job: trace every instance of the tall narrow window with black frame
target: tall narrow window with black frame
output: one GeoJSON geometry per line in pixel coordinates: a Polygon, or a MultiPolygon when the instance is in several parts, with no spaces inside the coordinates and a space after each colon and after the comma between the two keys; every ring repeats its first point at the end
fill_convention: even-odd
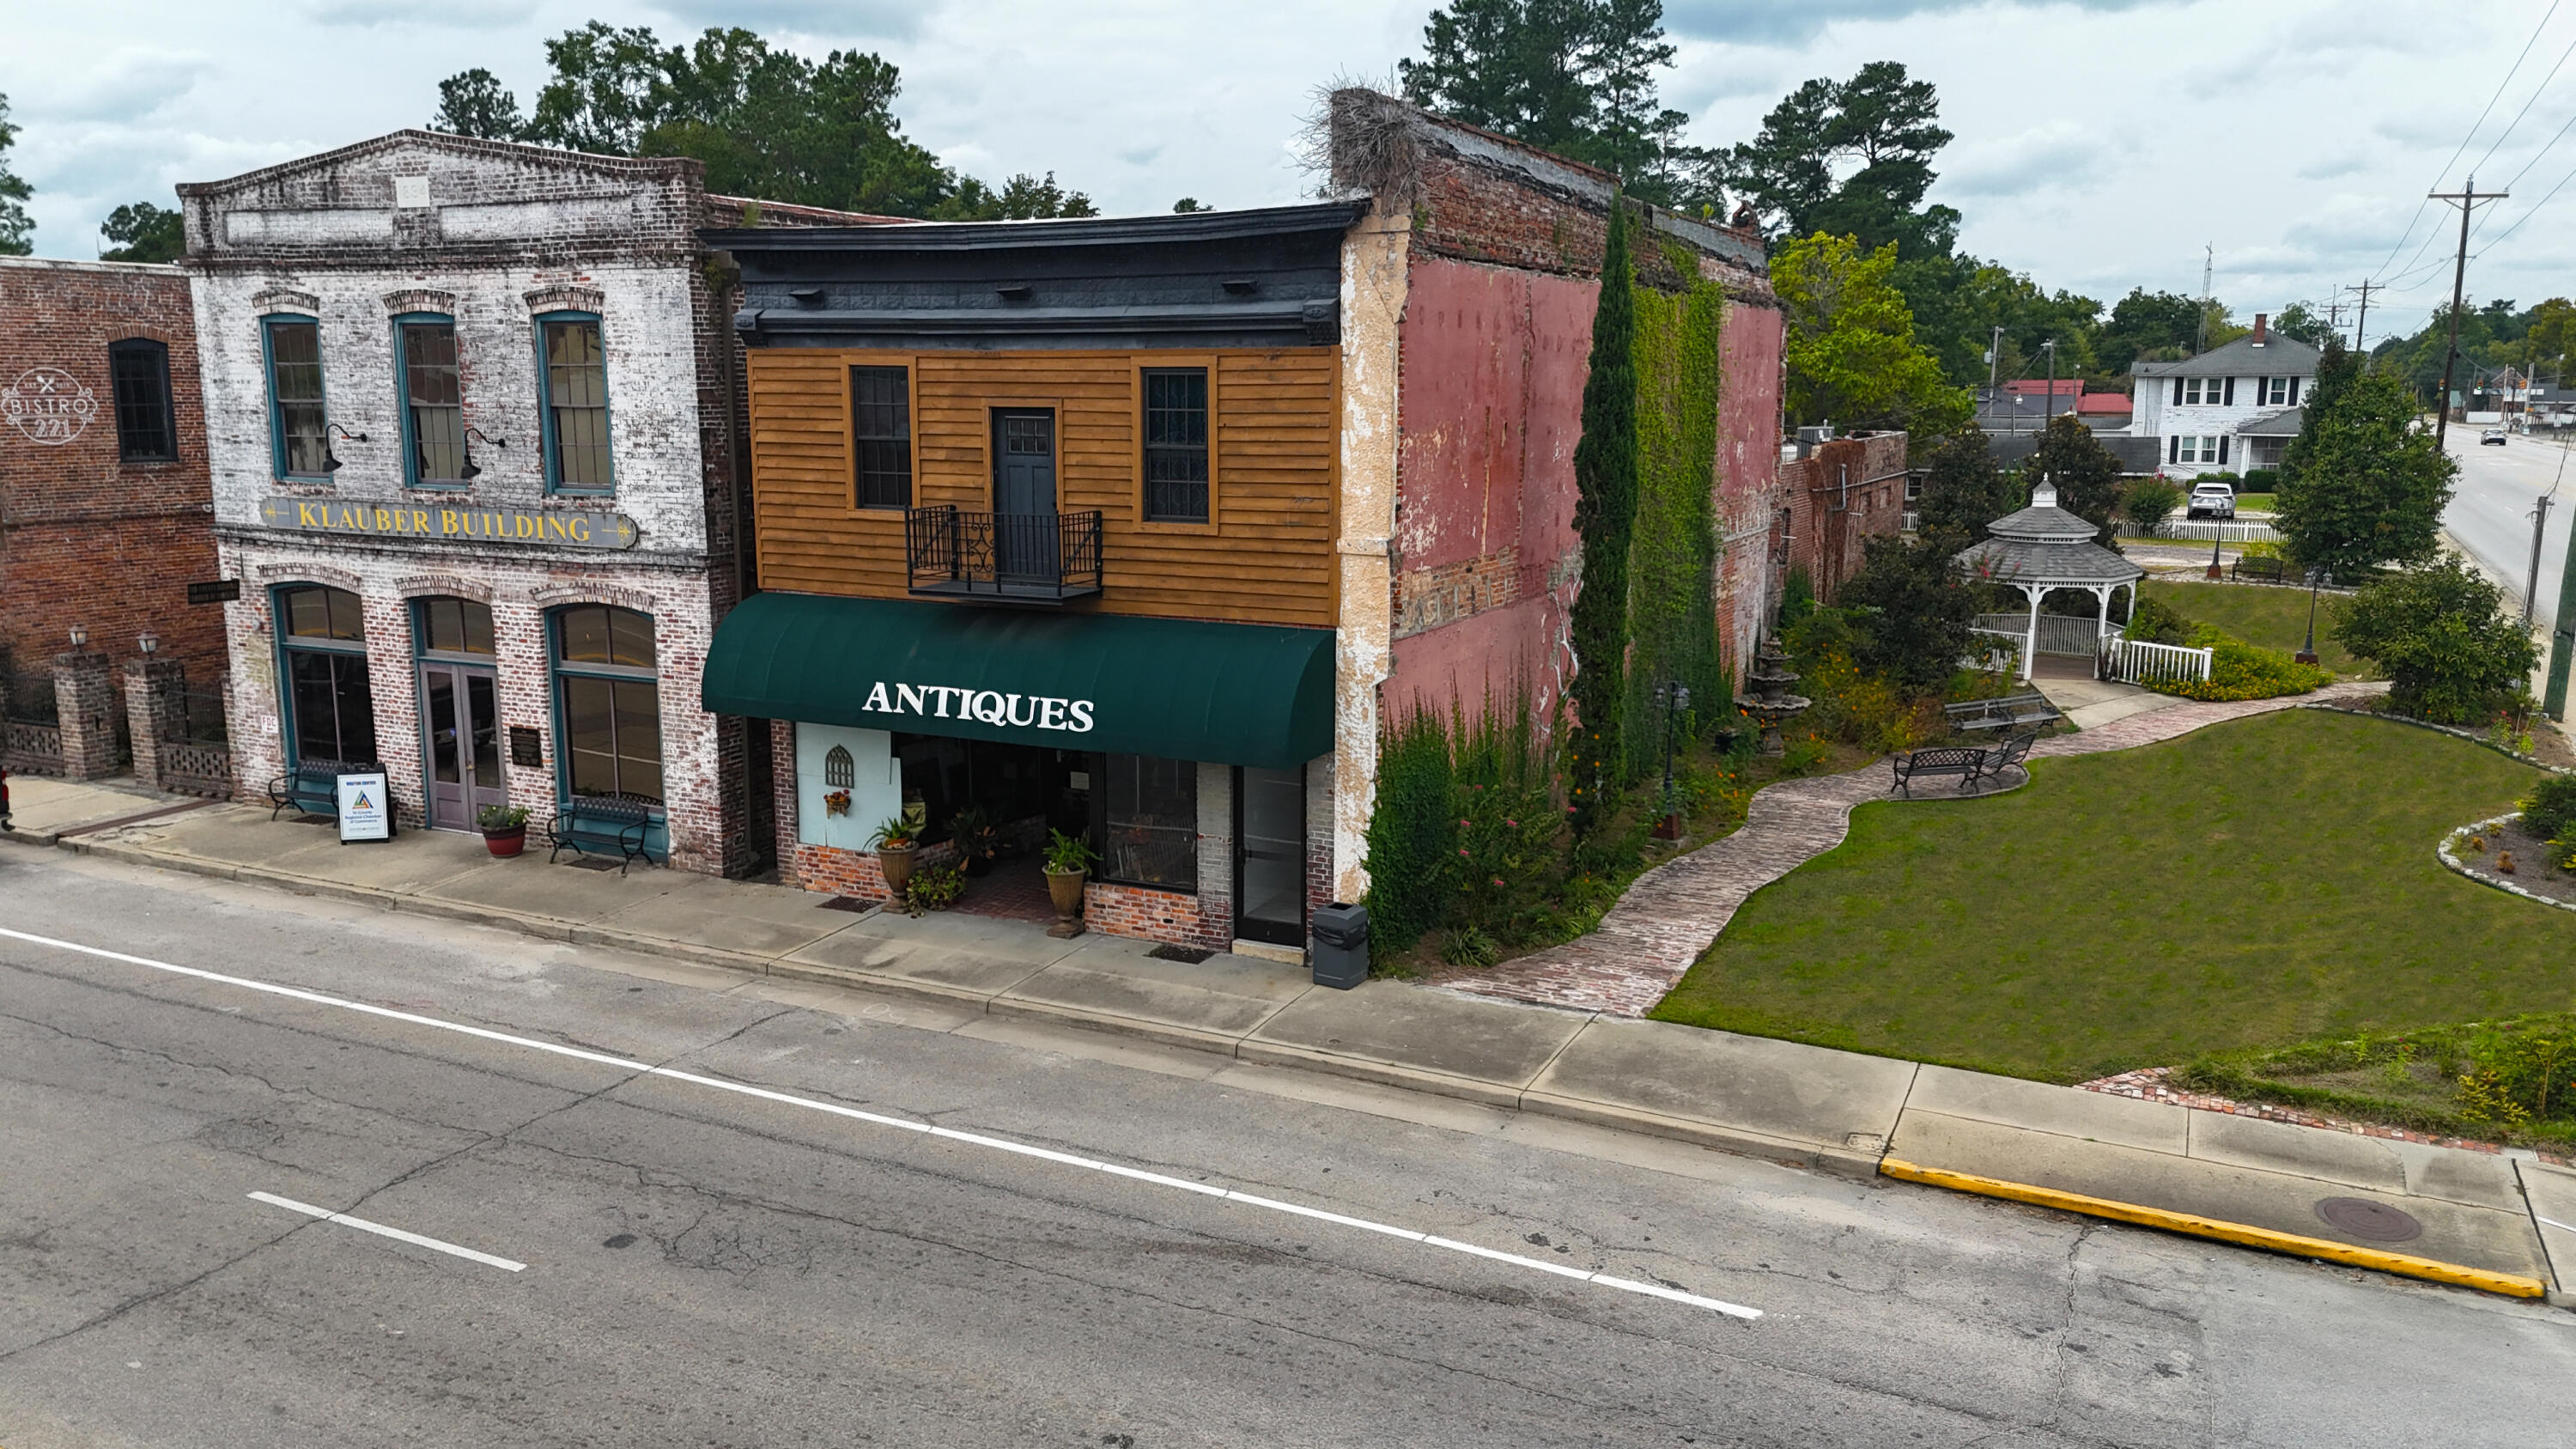
{"type": "Polygon", "coordinates": [[[271,395],[271,423],[274,466],[279,477],[329,479],[332,465],[326,440],[326,420],[318,322],[309,318],[290,316],[265,319],[264,325],[271,395]]]}
{"type": "Polygon", "coordinates": [[[912,494],[912,461],[909,419],[908,369],[901,366],[860,366],[850,369],[855,443],[855,502],[857,507],[909,508],[912,494]]]}
{"type": "Polygon", "coordinates": [[[613,488],[604,354],[600,321],[592,317],[543,320],[540,327],[543,362],[541,381],[545,418],[546,467],[550,486],[559,491],[606,492],[613,488]]]}
{"type": "Polygon", "coordinates": [[[177,459],[167,346],[157,340],[137,338],[115,341],[108,346],[113,402],[121,460],[128,462],[169,462],[177,459]]]}
{"type": "Polygon", "coordinates": [[[1144,516],[1147,521],[1197,523],[1209,522],[1208,376],[1204,368],[1149,369],[1145,373],[1144,516]]]}

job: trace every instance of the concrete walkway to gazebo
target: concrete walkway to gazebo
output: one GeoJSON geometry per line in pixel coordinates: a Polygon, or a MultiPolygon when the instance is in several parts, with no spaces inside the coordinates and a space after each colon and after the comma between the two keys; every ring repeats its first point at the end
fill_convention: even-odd
{"type": "MultiPolygon", "coordinates": [[[[1459,991],[1554,1007],[1640,1017],[1653,1008],[1711,944],[1750,894],[1843,841],[1850,812],[1858,804],[1891,797],[1889,767],[1882,760],[1846,774],[1777,782],[1754,795],[1745,824],[1737,832],[1640,875],[1595,932],[1563,945],[1484,969],[1452,969],[1434,973],[1434,983],[1459,991]]],[[[2076,733],[2043,740],[2032,750],[2033,757],[2065,757],[2152,744],[2219,723],[2289,708],[2331,703],[2387,689],[2384,681],[2334,684],[2310,694],[2221,704],[2173,699],[2169,708],[2137,709],[2076,733]]]]}

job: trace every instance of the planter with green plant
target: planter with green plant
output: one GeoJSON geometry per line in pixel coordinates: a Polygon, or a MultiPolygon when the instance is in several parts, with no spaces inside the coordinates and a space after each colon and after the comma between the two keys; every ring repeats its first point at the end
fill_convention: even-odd
{"type": "Polygon", "coordinates": [[[953,863],[924,864],[910,875],[904,897],[908,909],[916,916],[926,911],[943,911],[954,905],[966,891],[966,877],[962,867],[953,863]]]}
{"type": "Polygon", "coordinates": [[[1095,854],[1085,839],[1053,829],[1045,853],[1045,872],[1052,904],[1059,919],[1047,930],[1050,937],[1069,938],[1082,934],[1087,929],[1080,918],[1088,870],[1095,861],[1095,854]]]}
{"type": "Polygon", "coordinates": [[[999,833],[987,812],[979,807],[969,806],[953,811],[948,822],[949,835],[965,874],[970,877],[982,877],[990,871],[999,847],[999,833]]]}
{"type": "Polygon", "coordinates": [[[918,829],[906,816],[898,815],[883,822],[870,837],[886,885],[889,901],[908,900],[908,890],[914,871],[918,829]]]}
{"type": "Polygon", "coordinates": [[[477,824],[491,854],[496,857],[508,858],[518,856],[524,847],[529,811],[524,807],[509,805],[489,805],[478,811],[477,824]]]}

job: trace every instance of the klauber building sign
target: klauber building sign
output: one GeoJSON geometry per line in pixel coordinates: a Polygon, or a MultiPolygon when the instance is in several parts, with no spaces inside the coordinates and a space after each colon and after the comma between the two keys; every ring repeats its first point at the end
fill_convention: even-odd
{"type": "Polygon", "coordinates": [[[494,543],[519,543],[607,549],[633,548],[641,534],[633,520],[622,514],[587,511],[433,507],[270,496],[261,503],[261,521],[268,527],[311,533],[494,543]]]}

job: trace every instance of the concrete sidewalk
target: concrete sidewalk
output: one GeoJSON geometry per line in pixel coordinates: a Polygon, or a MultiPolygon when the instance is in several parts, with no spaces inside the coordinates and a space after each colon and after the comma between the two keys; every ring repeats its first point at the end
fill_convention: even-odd
{"type": "Polygon", "coordinates": [[[2366,1249],[2383,1249],[2563,1288],[2576,1256],[2576,1223],[2576,1175],[2493,1154],[2386,1141],[1687,1026],[1539,1007],[1385,980],[1348,992],[1313,987],[1301,969],[1230,955],[1193,965],[1152,957],[1148,943],[1094,934],[1058,941],[1033,924],[953,913],[918,918],[831,908],[810,892],[650,869],[621,874],[547,863],[541,854],[497,861],[475,836],[406,831],[388,843],[343,847],[328,827],[269,820],[263,810],[223,804],[96,828],[159,807],[123,789],[42,781],[40,821],[69,822],[59,846],[101,857],[486,924],[538,936],[944,1003],[972,1014],[1042,1018],[1250,1061],[1292,1066],[1665,1137],[1869,1179],[1887,1159],[2366,1249]],[[2319,1206],[2354,1197],[2380,1206],[2338,1223],[2319,1206]]]}

